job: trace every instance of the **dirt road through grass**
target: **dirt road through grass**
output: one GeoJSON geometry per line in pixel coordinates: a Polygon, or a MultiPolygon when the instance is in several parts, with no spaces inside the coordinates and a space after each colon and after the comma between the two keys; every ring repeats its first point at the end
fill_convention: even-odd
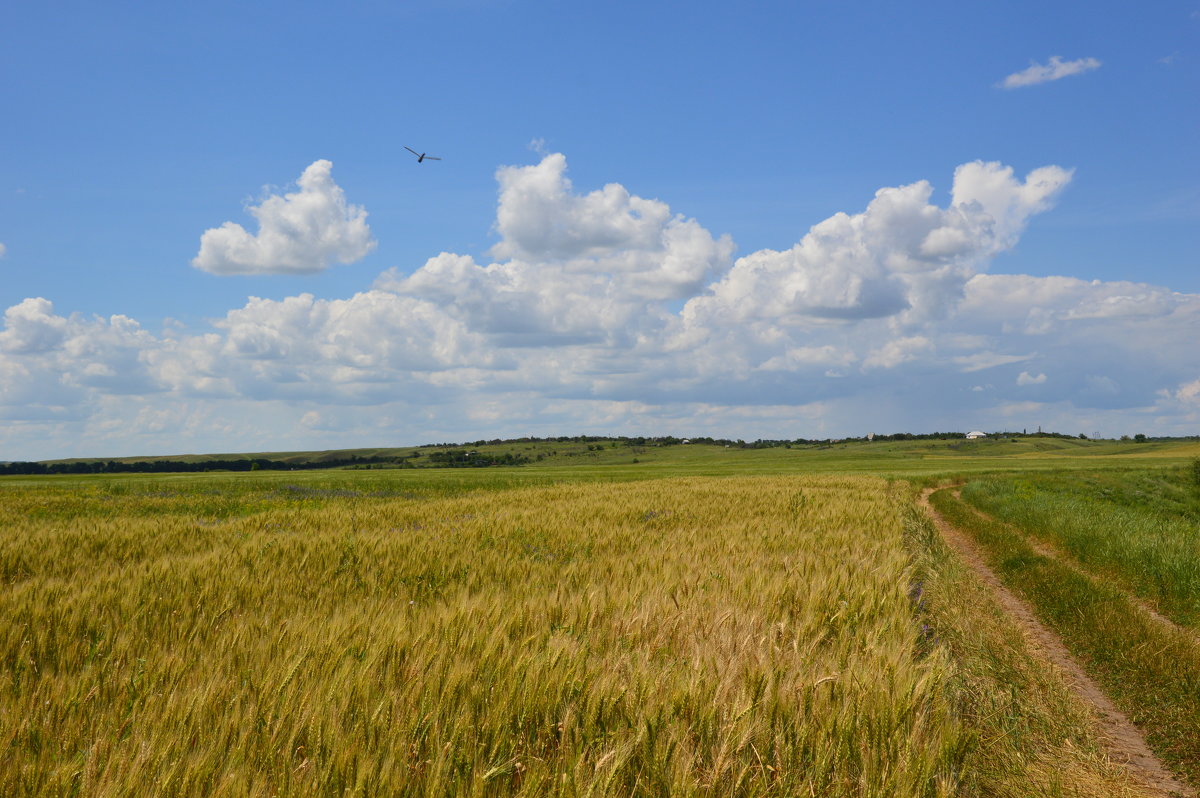
{"type": "Polygon", "coordinates": [[[938,488],[927,488],[921,494],[920,503],[923,510],[929,514],[939,532],[950,546],[955,549],[981,580],[994,591],[1000,603],[1020,625],[1033,649],[1064,674],[1080,698],[1092,707],[1108,754],[1114,760],[1125,764],[1140,782],[1163,795],[1197,796],[1196,791],[1176,779],[1150,749],[1141,733],[1075,661],[1059,637],[1038,620],[1029,604],[1005,587],[988,565],[973,541],[942,518],[927,500],[938,488]]]}

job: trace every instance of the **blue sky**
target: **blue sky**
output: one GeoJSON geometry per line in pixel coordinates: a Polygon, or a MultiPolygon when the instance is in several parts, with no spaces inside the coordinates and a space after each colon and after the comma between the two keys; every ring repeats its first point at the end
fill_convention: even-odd
{"type": "Polygon", "coordinates": [[[28,4],[7,9],[0,31],[0,247],[0,310],[0,459],[406,443],[496,435],[673,432],[771,438],[950,428],[1055,427],[1071,432],[1188,434],[1200,430],[1200,309],[1199,3],[643,3],[463,2],[444,3],[28,4]],[[260,232],[249,207],[277,208],[321,229],[306,236],[283,223],[250,265],[232,248],[260,232]],[[971,244],[914,257],[912,235],[934,213],[971,244]],[[867,211],[878,190],[929,183],[897,216],[867,211]],[[840,213],[860,219],[829,241],[800,245],[812,227],[840,213]],[[1003,80],[1038,65],[1053,78],[1052,58],[1076,73],[1004,89],[1003,80]],[[244,238],[213,238],[203,259],[200,237],[230,221],[245,228],[244,238]],[[991,216],[955,217],[955,185],[991,216]],[[286,201],[302,174],[312,174],[314,205],[286,201]],[[1059,168],[1040,195],[1024,180],[1034,169],[1059,168]],[[418,166],[403,144],[444,157],[418,166]],[[469,266],[427,262],[444,252],[471,259],[469,266]],[[987,192],[1009,167],[1004,198],[987,192]],[[613,183],[620,196],[586,198],[613,183]]]}

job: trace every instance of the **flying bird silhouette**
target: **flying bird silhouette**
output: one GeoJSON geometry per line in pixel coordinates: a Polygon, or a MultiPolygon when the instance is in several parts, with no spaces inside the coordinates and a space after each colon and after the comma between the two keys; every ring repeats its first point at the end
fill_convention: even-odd
{"type": "Polygon", "coordinates": [[[418,164],[426,160],[441,160],[441,157],[429,156],[425,153],[419,153],[411,148],[405,145],[405,149],[414,154],[418,156],[418,164]]]}

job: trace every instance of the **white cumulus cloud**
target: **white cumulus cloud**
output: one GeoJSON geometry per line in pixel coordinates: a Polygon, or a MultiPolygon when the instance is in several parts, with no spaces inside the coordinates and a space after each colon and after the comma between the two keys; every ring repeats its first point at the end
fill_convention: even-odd
{"type": "Polygon", "coordinates": [[[367,255],[375,248],[366,220],[367,212],[363,207],[348,204],[343,191],[331,177],[332,162],[319,159],[307,167],[297,181],[299,190],[282,196],[274,194],[247,210],[258,220],[259,231],[252,235],[239,224],[230,221],[202,233],[199,254],[191,261],[194,267],[215,274],[309,274],[322,271],[335,263],[349,264],[367,255]]]}
{"type": "Polygon", "coordinates": [[[371,287],[345,298],[252,298],[200,330],[167,323],[157,334],[124,316],[96,317],[59,313],[47,298],[29,298],[4,310],[0,335],[0,420],[0,446],[6,458],[103,453],[313,448],[572,432],[710,434],[745,438],[838,436],[876,431],[1031,427],[1070,430],[1084,418],[1096,428],[1182,435],[1200,420],[1194,332],[1200,328],[1200,296],[1140,283],[986,273],[994,256],[1014,246],[1031,218],[1051,206],[1072,173],[1054,165],[1017,177],[1007,165],[972,161],[956,169],[949,204],[934,206],[929,182],[881,188],[863,209],[817,222],[797,243],[733,258],[733,243],[657,200],[638,197],[617,184],[579,192],[567,179],[565,157],[548,153],[533,165],[499,169],[498,242],[486,260],[444,251],[407,272],[398,267],[382,273],[371,287]]]}
{"type": "Polygon", "coordinates": [[[5,326],[0,335],[0,351],[22,354],[45,352],[60,346],[66,335],[68,320],[53,313],[53,304],[46,298],[28,298],[17,304],[6,309],[4,316],[5,326]]]}
{"type": "Polygon", "coordinates": [[[901,316],[913,321],[941,316],[961,298],[964,284],[996,254],[1012,246],[1031,216],[1047,209],[1071,177],[1071,171],[1055,166],[1041,167],[1017,181],[1011,167],[978,161],[961,165],[955,172],[951,206],[943,209],[929,203],[933,188],[927,181],[879,190],[864,212],[852,215],[841,212],[812,227],[799,243],[785,251],[761,250],[738,259],[731,270],[704,295],[690,300],[683,313],[685,323],[710,327],[769,318],[782,325],[798,326],[901,316]]]}
{"type": "Polygon", "coordinates": [[[1015,383],[1019,386],[1039,385],[1046,382],[1047,378],[1044,373],[1040,373],[1035,376],[1026,371],[1022,371],[1018,376],[1015,383]]]}
{"type": "Polygon", "coordinates": [[[4,311],[4,328],[0,332],[0,418],[15,420],[72,417],[88,414],[99,397],[157,393],[160,389],[147,368],[144,357],[159,347],[160,341],[142,329],[136,321],[122,315],[86,318],[77,314],[67,317],[56,314],[52,303],[44,298],[28,298],[4,311]]]}
{"type": "Polygon", "coordinates": [[[1060,56],[1052,56],[1046,64],[1033,63],[1024,70],[1008,75],[997,85],[1006,89],[1010,89],[1039,84],[1090,71],[1098,68],[1103,64],[1097,58],[1089,57],[1066,61],[1060,56]]]}
{"type": "Polygon", "coordinates": [[[1200,405],[1200,379],[1181,385],[1175,393],[1175,398],[1180,401],[1200,405]]]}
{"type": "Polygon", "coordinates": [[[501,261],[481,266],[470,257],[443,252],[407,277],[392,269],[376,280],[375,288],[433,301],[474,330],[491,335],[498,345],[509,346],[633,341],[648,328],[661,326],[665,319],[664,302],[692,297],[713,277],[728,268],[734,246],[727,236],[716,238],[694,220],[672,212],[666,203],[637,197],[616,183],[586,194],[577,194],[566,175],[566,157],[554,152],[532,166],[502,168],[496,173],[500,188],[496,228],[502,238],[490,252],[501,261]]]}

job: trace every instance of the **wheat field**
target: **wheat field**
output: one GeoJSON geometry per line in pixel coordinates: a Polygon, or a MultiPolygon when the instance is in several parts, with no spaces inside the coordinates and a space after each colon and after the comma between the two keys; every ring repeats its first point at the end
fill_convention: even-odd
{"type": "Polygon", "coordinates": [[[1023,632],[941,541],[914,503],[918,489],[908,482],[856,475],[673,476],[627,481],[516,480],[511,470],[464,478],[440,474],[357,472],[4,479],[0,488],[0,796],[850,796],[1148,796],[1104,751],[1090,710],[1028,644],[1023,632]]]}
{"type": "Polygon", "coordinates": [[[225,504],[221,490],[203,483],[105,482],[6,490],[0,555],[3,595],[0,794],[9,795],[785,795],[952,795],[970,734],[955,717],[944,684],[949,666],[940,647],[928,645],[915,618],[897,487],[865,477],[670,478],[630,483],[544,486],[423,499],[296,486],[225,504]]]}

